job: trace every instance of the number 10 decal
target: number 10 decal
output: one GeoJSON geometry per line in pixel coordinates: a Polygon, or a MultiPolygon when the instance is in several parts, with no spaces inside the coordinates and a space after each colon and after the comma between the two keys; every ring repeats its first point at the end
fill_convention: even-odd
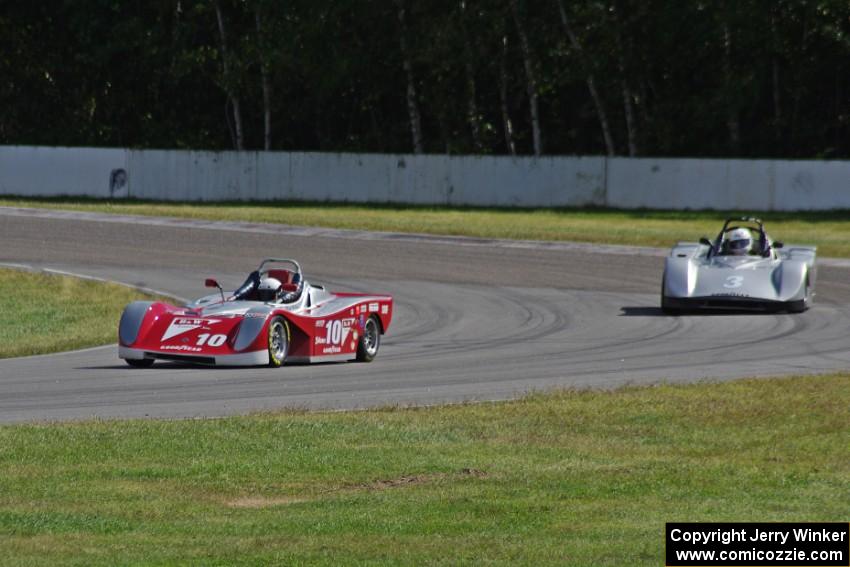
{"type": "Polygon", "coordinates": [[[211,347],[217,347],[222,345],[226,340],[226,335],[220,334],[211,335],[207,333],[203,333],[198,335],[198,340],[196,344],[198,346],[202,346],[205,344],[211,347]]]}
{"type": "Polygon", "coordinates": [[[724,287],[729,289],[738,288],[742,286],[744,280],[744,276],[737,276],[733,275],[726,278],[726,283],[723,284],[724,287]]]}
{"type": "Polygon", "coordinates": [[[338,345],[345,343],[352,328],[353,320],[337,320],[333,321],[328,321],[325,327],[326,329],[326,336],[322,341],[321,337],[317,337],[317,344],[338,345]]]}
{"type": "Polygon", "coordinates": [[[342,343],[342,332],[343,328],[342,324],[340,320],[334,320],[336,321],[329,322],[326,327],[327,334],[326,339],[327,344],[336,345],[342,343]]]}

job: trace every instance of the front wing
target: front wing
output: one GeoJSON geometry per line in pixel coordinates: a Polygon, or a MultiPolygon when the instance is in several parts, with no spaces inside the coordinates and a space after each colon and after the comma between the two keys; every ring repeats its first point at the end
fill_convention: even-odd
{"type": "Polygon", "coordinates": [[[779,312],[784,311],[799,312],[806,308],[806,300],[779,301],[749,297],[725,296],[714,296],[679,298],[665,296],[662,301],[662,307],[666,310],[697,310],[701,309],[712,310],[748,311],[779,312]]]}
{"type": "Polygon", "coordinates": [[[195,364],[200,364],[220,366],[252,366],[269,365],[269,355],[267,349],[241,353],[207,355],[172,353],[151,349],[139,349],[119,345],[119,358],[126,359],[150,359],[195,364]]]}

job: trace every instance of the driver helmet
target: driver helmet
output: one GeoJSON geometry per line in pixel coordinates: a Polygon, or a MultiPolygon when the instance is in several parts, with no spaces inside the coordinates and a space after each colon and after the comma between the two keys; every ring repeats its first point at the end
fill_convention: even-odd
{"type": "Polygon", "coordinates": [[[277,279],[271,277],[267,277],[262,279],[258,288],[258,297],[259,301],[268,302],[276,300],[278,293],[281,288],[281,282],[277,279]]]}
{"type": "Polygon", "coordinates": [[[725,242],[726,253],[733,255],[746,255],[750,253],[753,247],[753,239],[750,230],[743,228],[737,228],[729,233],[725,242]]]}

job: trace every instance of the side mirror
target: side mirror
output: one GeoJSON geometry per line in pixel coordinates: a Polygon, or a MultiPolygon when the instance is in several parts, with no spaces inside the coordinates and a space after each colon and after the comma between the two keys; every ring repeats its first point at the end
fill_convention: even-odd
{"type": "Polygon", "coordinates": [[[707,246],[711,247],[714,245],[705,237],[703,237],[699,239],[699,243],[707,246]]]}
{"type": "Polygon", "coordinates": [[[221,294],[221,299],[224,303],[225,299],[222,288],[216,279],[210,278],[205,279],[205,287],[212,288],[218,288],[221,294]]]}
{"type": "Polygon", "coordinates": [[[778,249],[780,249],[784,247],[784,243],[780,241],[775,241],[772,243],[772,247],[778,249]]]}

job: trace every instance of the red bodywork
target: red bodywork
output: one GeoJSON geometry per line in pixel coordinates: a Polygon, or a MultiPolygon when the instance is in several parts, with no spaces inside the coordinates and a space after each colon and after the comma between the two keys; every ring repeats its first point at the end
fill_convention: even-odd
{"type": "MultiPolygon", "coordinates": [[[[175,306],[157,302],[148,306],[139,326],[135,339],[128,345],[119,337],[119,345],[129,352],[143,351],[145,357],[215,364],[252,364],[261,363],[244,356],[253,353],[257,358],[268,351],[268,327],[273,318],[280,316],[288,322],[290,337],[287,361],[302,362],[352,358],[356,357],[358,338],[362,335],[366,320],[371,316],[377,317],[383,334],[388,328],[392,319],[393,301],[391,297],[350,293],[335,293],[332,300],[313,309],[308,308],[295,312],[274,305],[252,309],[245,313],[210,312],[210,308],[196,309],[175,306]],[[252,332],[259,328],[254,339],[240,345],[238,339],[244,325],[249,325],[252,332]]],[[[240,302],[229,302],[235,312],[241,308],[240,302]]],[[[217,306],[220,311],[229,305],[222,304],[217,306]]]]}

